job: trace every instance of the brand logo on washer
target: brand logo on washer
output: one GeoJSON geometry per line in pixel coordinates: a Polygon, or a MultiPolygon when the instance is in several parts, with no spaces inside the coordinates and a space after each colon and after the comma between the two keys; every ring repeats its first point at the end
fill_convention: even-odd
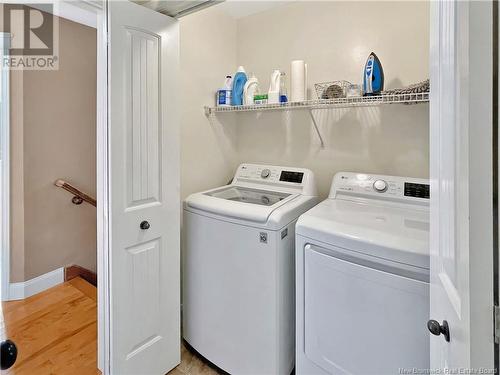
{"type": "Polygon", "coordinates": [[[268,236],[266,232],[260,232],[260,242],[263,243],[267,243],[268,236]]]}

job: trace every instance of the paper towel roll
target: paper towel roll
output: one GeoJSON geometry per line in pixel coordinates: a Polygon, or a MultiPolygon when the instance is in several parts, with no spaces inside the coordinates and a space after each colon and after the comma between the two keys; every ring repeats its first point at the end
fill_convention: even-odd
{"type": "Polygon", "coordinates": [[[291,62],[291,79],[290,100],[291,102],[303,101],[307,99],[307,64],[302,60],[295,60],[291,62]]]}

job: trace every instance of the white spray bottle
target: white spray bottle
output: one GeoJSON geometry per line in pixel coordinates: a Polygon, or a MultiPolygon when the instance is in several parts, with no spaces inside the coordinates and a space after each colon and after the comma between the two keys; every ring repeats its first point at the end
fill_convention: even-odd
{"type": "Polygon", "coordinates": [[[280,84],[281,72],[278,70],[274,70],[271,76],[269,89],[268,94],[268,103],[271,104],[275,104],[280,103],[280,84]]]}

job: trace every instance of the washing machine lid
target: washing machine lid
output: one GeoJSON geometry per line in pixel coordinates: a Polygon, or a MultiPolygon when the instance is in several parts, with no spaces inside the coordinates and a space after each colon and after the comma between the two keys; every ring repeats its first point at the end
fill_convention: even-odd
{"type": "Polygon", "coordinates": [[[236,202],[240,202],[245,203],[263,206],[271,206],[292,195],[288,193],[262,190],[239,186],[230,186],[217,190],[204,193],[209,196],[236,202]]]}
{"type": "Polygon", "coordinates": [[[268,219],[273,211],[290,201],[298,197],[298,194],[286,193],[245,187],[232,185],[194,194],[188,197],[185,202],[186,207],[217,215],[260,223],[265,223],[268,219]]]}
{"type": "Polygon", "coordinates": [[[379,201],[355,201],[329,198],[302,215],[297,222],[296,234],[335,246],[361,253],[413,266],[429,269],[429,212],[427,207],[416,207],[408,205],[379,201]]]}

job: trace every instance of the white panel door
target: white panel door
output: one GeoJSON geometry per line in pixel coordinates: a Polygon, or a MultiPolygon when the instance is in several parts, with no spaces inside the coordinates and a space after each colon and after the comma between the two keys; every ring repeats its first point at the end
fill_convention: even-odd
{"type": "Polygon", "coordinates": [[[447,342],[444,337],[431,337],[431,367],[436,368],[460,367],[468,368],[470,363],[469,354],[470,339],[469,335],[468,236],[469,231],[467,218],[468,206],[468,181],[467,142],[468,132],[467,105],[459,106],[467,102],[467,83],[461,54],[467,53],[467,46],[468,34],[466,28],[462,28],[462,39],[457,34],[460,15],[467,26],[467,16],[468,7],[465,2],[439,1],[431,4],[431,127],[430,131],[431,153],[431,229],[430,233],[431,271],[431,306],[430,317],[442,324],[443,320],[447,321],[453,340],[447,342]]]}
{"type": "Polygon", "coordinates": [[[110,263],[111,373],[116,374],[164,374],[180,363],[180,223],[178,110],[176,104],[178,65],[178,21],[128,1],[109,1],[110,55],[109,83],[110,117],[110,196],[111,208],[110,263]]]}
{"type": "Polygon", "coordinates": [[[430,235],[431,277],[430,316],[434,321],[434,335],[430,335],[431,367],[445,373],[459,373],[471,368],[491,368],[493,364],[492,289],[493,284],[492,191],[491,82],[491,15],[488,2],[438,1],[431,3],[431,100],[430,110],[431,194],[431,228],[430,235]],[[444,320],[448,324],[449,340],[446,340],[444,320]]]}

